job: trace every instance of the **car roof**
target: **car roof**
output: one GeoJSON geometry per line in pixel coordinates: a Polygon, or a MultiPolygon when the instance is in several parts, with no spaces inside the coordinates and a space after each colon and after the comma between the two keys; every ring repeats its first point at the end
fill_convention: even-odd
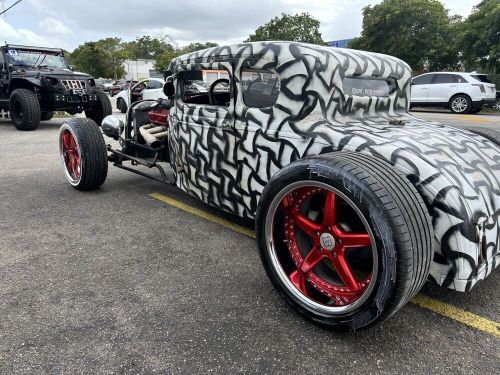
{"type": "Polygon", "coordinates": [[[204,62],[210,63],[214,63],[222,61],[240,61],[252,57],[271,61],[275,60],[290,61],[296,59],[295,53],[299,50],[304,49],[317,52],[324,55],[332,55],[337,60],[343,61],[349,56],[354,59],[359,59],[365,57],[392,63],[402,63],[408,65],[396,57],[380,53],[357,50],[346,48],[339,48],[314,44],[289,41],[262,41],[258,42],[249,42],[237,44],[231,44],[213,47],[185,54],[172,59],[170,67],[180,64],[204,62]]]}

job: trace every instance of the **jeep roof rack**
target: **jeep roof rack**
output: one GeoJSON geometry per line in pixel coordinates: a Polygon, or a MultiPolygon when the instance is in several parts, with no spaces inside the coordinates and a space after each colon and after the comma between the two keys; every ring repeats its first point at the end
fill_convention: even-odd
{"type": "Polygon", "coordinates": [[[6,48],[21,49],[37,51],[59,52],[63,52],[64,51],[60,48],[42,47],[31,46],[12,44],[7,44],[6,42],[5,46],[6,48]]]}

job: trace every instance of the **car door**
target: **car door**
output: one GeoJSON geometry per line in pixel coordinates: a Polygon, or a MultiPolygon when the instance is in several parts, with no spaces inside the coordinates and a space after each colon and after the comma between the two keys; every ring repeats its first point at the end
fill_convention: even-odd
{"type": "Polygon", "coordinates": [[[148,83],[147,87],[146,88],[143,92],[143,99],[146,100],[156,100],[160,98],[162,98],[166,99],[166,97],[163,92],[163,86],[162,82],[155,80],[151,79],[148,83]]]}
{"type": "Polygon", "coordinates": [[[235,158],[234,105],[234,97],[232,67],[229,62],[218,62],[216,63],[201,63],[181,65],[174,78],[174,83],[176,87],[175,106],[169,115],[171,160],[178,175],[178,184],[180,188],[208,203],[222,208],[233,213],[241,213],[240,195],[235,182],[237,171],[237,164],[235,158]],[[209,92],[202,92],[191,90],[193,81],[198,81],[213,75],[207,74],[216,72],[220,76],[226,76],[229,83],[227,91],[221,90],[216,82],[223,82],[218,79],[212,83],[213,88],[212,93],[217,100],[211,101],[209,92]]]}
{"type": "Polygon", "coordinates": [[[430,84],[428,99],[430,102],[437,103],[447,103],[453,95],[453,94],[457,92],[457,88],[460,76],[453,74],[448,74],[440,73],[435,75],[431,85],[430,84]]]}
{"type": "Polygon", "coordinates": [[[424,103],[428,101],[428,97],[429,91],[433,77],[433,74],[426,74],[415,77],[412,82],[411,93],[411,103],[424,103]]]}
{"type": "Polygon", "coordinates": [[[248,60],[243,64],[239,65],[235,71],[235,76],[237,91],[237,97],[235,105],[235,128],[237,136],[236,157],[238,170],[237,177],[237,183],[240,189],[246,213],[254,214],[257,208],[258,198],[270,178],[279,170],[281,166],[289,164],[291,156],[291,148],[288,144],[295,141],[278,137],[279,129],[279,116],[272,115],[280,113],[280,109],[274,109],[280,93],[280,82],[275,61],[260,58],[248,60]]]}

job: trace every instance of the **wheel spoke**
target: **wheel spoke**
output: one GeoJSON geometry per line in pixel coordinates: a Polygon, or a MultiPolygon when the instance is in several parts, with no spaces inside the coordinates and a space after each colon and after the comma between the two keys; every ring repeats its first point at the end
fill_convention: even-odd
{"type": "Polygon", "coordinates": [[[342,246],[345,248],[368,247],[372,246],[371,245],[371,241],[370,236],[366,233],[343,233],[339,236],[339,238],[342,242],[342,246]]]}
{"type": "Polygon", "coordinates": [[[71,159],[71,165],[72,171],[75,177],[78,177],[78,163],[77,158],[73,155],[71,159]]]}
{"type": "Polygon", "coordinates": [[[351,269],[345,258],[344,253],[340,253],[335,256],[332,256],[332,262],[339,276],[346,287],[353,291],[357,291],[359,288],[358,282],[353,274],[351,269]]]}
{"type": "Polygon", "coordinates": [[[301,265],[300,266],[300,270],[301,268],[302,272],[306,273],[310,271],[324,258],[325,258],[325,255],[321,254],[317,247],[315,245],[303,261],[301,265]]]}
{"type": "Polygon", "coordinates": [[[336,195],[334,192],[328,191],[326,195],[326,197],[324,205],[323,224],[327,226],[333,226],[335,225],[337,221],[336,214],[336,195]]]}
{"type": "Polygon", "coordinates": [[[293,285],[303,294],[309,297],[309,293],[306,286],[307,284],[306,275],[300,270],[296,270],[288,276],[293,285]]]}
{"type": "Polygon", "coordinates": [[[321,228],[321,224],[318,224],[299,212],[295,210],[294,210],[292,214],[294,222],[294,223],[306,233],[311,236],[313,236],[318,232],[319,232],[321,228]]]}
{"type": "Polygon", "coordinates": [[[65,150],[70,150],[70,142],[69,138],[70,134],[69,132],[64,132],[62,137],[63,141],[63,145],[65,150]]]}

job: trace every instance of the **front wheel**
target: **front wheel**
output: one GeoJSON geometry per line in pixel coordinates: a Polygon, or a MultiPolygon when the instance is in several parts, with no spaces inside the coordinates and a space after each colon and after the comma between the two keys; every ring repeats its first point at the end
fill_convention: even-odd
{"type": "Polygon", "coordinates": [[[41,113],[40,104],[36,95],[34,92],[28,89],[15,89],[11,94],[9,104],[10,118],[17,129],[23,131],[28,131],[35,130],[39,125],[41,118],[41,113]]]}
{"type": "Polygon", "coordinates": [[[66,120],[60,128],[59,139],[60,157],[62,166],[67,179],[73,187],[79,190],[92,190],[97,188],[105,182],[108,170],[107,151],[104,139],[100,130],[93,120],[80,118],[66,120]]]}
{"type": "Polygon", "coordinates": [[[472,103],[471,99],[466,95],[461,95],[461,94],[453,97],[450,101],[449,107],[452,112],[458,114],[466,114],[470,112],[471,111],[472,103]]]}
{"type": "Polygon", "coordinates": [[[341,330],[355,330],[368,327],[380,322],[393,314],[416,294],[427,278],[432,257],[431,221],[422,198],[406,177],[381,160],[357,153],[339,152],[295,162],[284,168],[273,177],[264,191],[257,212],[257,233],[261,259],[271,281],[285,300],[301,314],[318,324],[341,330]]]}

